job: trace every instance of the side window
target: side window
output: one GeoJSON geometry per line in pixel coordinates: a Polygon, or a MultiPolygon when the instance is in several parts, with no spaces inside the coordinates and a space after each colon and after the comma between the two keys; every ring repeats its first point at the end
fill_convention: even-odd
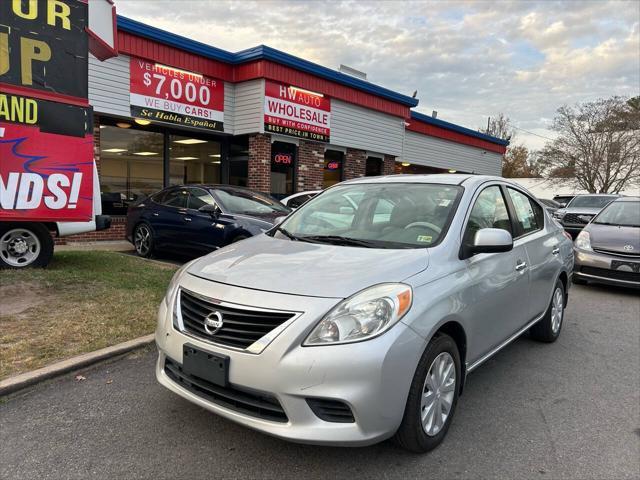
{"type": "Polygon", "coordinates": [[[305,195],[301,195],[292,199],[289,201],[287,206],[290,208],[297,208],[300,206],[309,199],[310,195],[306,194],[305,195]]]}
{"type": "Polygon", "coordinates": [[[514,207],[516,216],[516,220],[519,224],[522,230],[523,234],[526,234],[542,229],[544,220],[544,216],[542,210],[537,203],[530,200],[528,196],[516,190],[509,188],[507,188],[508,193],[514,207]]]}
{"type": "Polygon", "coordinates": [[[211,194],[205,190],[198,188],[188,188],[190,194],[189,199],[188,208],[197,210],[203,206],[208,204],[215,205],[215,202],[211,194]]]}
{"type": "Polygon", "coordinates": [[[463,241],[468,244],[472,243],[476,232],[483,228],[497,228],[505,230],[512,234],[511,222],[509,216],[505,200],[499,186],[491,186],[484,189],[477,198],[471,212],[464,235],[463,241]]]}
{"type": "Polygon", "coordinates": [[[177,188],[168,192],[163,199],[162,203],[163,205],[178,208],[187,208],[188,196],[188,191],[185,189],[181,189],[177,188]]]}

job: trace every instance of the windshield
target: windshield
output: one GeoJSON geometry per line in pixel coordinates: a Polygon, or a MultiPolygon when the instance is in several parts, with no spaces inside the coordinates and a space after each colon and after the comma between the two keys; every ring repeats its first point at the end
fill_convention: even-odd
{"type": "Polygon", "coordinates": [[[617,201],[610,204],[594,219],[593,223],[598,224],[606,224],[620,226],[625,226],[640,227],[640,201],[617,201]]]}
{"type": "Polygon", "coordinates": [[[583,208],[601,208],[618,197],[608,196],[577,196],[569,203],[567,207],[570,208],[578,207],[583,208]]]}
{"type": "Polygon", "coordinates": [[[279,213],[286,216],[290,210],[275,200],[265,195],[248,190],[232,189],[216,189],[215,192],[224,210],[233,214],[240,214],[261,216],[262,215],[271,215],[275,213],[279,213]]]}
{"type": "Polygon", "coordinates": [[[364,184],[343,185],[331,188],[309,201],[297,210],[279,227],[280,232],[295,240],[378,248],[423,248],[438,243],[454,213],[458,197],[462,191],[461,187],[451,185],[408,183],[364,184]]]}

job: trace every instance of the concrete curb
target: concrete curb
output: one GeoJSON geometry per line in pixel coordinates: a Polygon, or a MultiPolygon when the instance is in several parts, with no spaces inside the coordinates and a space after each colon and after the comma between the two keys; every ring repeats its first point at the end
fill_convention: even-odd
{"type": "Polygon", "coordinates": [[[70,372],[113,357],[117,356],[153,343],[155,338],[154,334],[149,334],[132,340],[91,352],[73,357],[36,370],[5,379],[0,382],[0,397],[12,393],[48,379],[70,372]]]}

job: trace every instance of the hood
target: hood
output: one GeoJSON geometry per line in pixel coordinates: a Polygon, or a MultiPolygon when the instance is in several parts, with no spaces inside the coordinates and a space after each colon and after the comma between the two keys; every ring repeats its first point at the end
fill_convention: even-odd
{"type": "Polygon", "coordinates": [[[190,274],[213,281],[253,289],[307,296],[345,298],[371,285],[387,282],[399,282],[425,269],[429,263],[427,249],[405,249],[397,250],[365,248],[319,244],[275,238],[262,234],[223,248],[199,259],[186,271],[190,274]]]}
{"type": "Polygon", "coordinates": [[[606,250],[614,252],[619,252],[626,255],[640,255],[640,228],[634,227],[603,225],[595,224],[591,223],[588,228],[592,248],[606,250]]]}

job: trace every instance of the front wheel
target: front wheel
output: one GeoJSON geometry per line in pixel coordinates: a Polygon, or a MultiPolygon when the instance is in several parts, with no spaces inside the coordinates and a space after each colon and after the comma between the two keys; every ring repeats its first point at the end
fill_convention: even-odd
{"type": "Polygon", "coordinates": [[[153,255],[154,249],[154,242],[152,230],[149,225],[145,223],[141,223],[135,227],[133,235],[134,245],[137,255],[145,258],[149,258],[153,255]]]}
{"type": "Polygon", "coordinates": [[[443,440],[448,430],[454,415],[459,393],[459,387],[461,380],[461,363],[458,349],[454,340],[446,334],[438,333],[429,343],[416,369],[408,397],[402,422],[396,434],[395,439],[400,446],[413,452],[420,453],[428,452],[438,446],[443,440]]]}
{"type": "Polygon", "coordinates": [[[565,304],[565,291],[563,282],[558,280],[555,286],[551,300],[547,310],[543,318],[533,326],[530,330],[531,337],[536,340],[549,343],[556,341],[560,334],[563,320],[565,304]]]}
{"type": "Polygon", "coordinates": [[[50,233],[44,225],[37,223],[17,223],[4,223],[0,224],[0,268],[7,268],[16,269],[30,267],[46,267],[49,263],[53,255],[54,243],[50,233]]]}

